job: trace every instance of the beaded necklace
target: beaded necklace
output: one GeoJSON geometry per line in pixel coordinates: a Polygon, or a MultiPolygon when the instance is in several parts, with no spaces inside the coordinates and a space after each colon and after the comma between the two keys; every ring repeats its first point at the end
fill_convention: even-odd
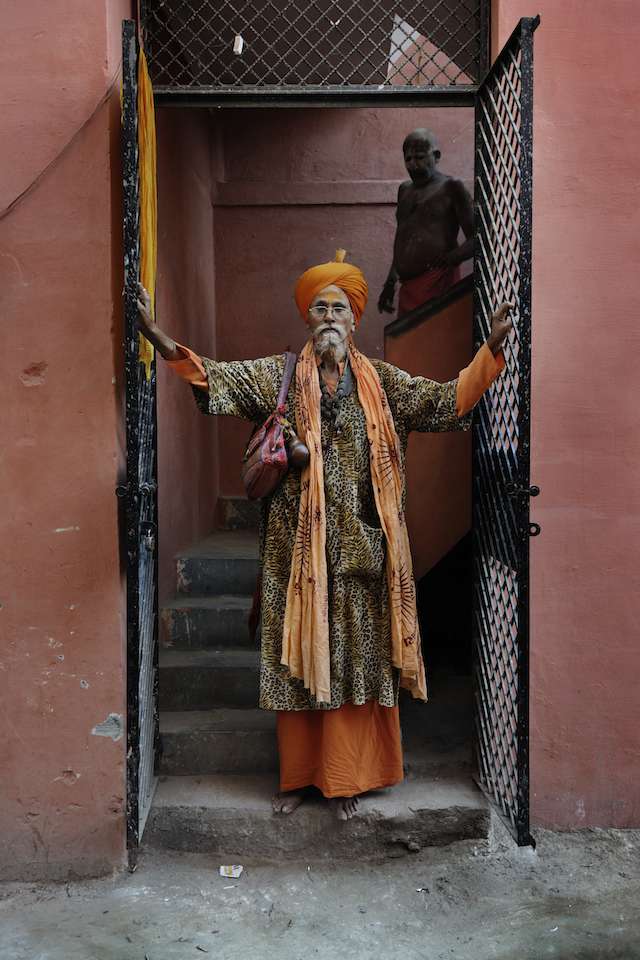
{"type": "Polygon", "coordinates": [[[328,386],[322,374],[320,366],[318,366],[318,372],[321,392],[320,409],[322,418],[329,422],[329,428],[327,440],[323,445],[323,451],[325,455],[331,446],[334,435],[340,436],[342,432],[341,407],[343,399],[351,394],[352,384],[352,376],[350,364],[347,359],[342,373],[337,383],[333,398],[329,393],[328,386]]]}

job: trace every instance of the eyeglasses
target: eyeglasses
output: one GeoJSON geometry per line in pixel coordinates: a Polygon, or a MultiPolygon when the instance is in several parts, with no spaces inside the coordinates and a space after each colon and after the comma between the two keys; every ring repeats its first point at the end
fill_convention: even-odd
{"type": "Polygon", "coordinates": [[[346,318],[350,311],[350,308],[341,304],[337,304],[328,307],[324,305],[318,305],[310,307],[309,311],[316,319],[323,319],[330,310],[336,319],[342,319],[346,318]]]}

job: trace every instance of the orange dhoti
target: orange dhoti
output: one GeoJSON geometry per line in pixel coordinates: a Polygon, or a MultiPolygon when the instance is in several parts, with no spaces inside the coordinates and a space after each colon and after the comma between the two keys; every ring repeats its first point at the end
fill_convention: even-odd
{"type": "Polygon", "coordinates": [[[393,786],[403,779],[403,769],[398,707],[385,707],[373,700],[358,706],[348,703],[335,710],[289,711],[277,711],[277,729],[280,760],[280,786],[282,791],[291,791],[310,785],[316,786],[326,798],[350,797],[372,790],[393,786]]]}

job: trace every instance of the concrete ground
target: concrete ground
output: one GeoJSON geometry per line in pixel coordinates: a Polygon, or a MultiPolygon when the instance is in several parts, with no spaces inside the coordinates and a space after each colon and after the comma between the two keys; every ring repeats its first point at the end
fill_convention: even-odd
{"type": "Polygon", "coordinates": [[[567,835],[537,831],[537,850],[515,848],[500,824],[494,824],[489,841],[467,841],[371,862],[320,861],[246,862],[239,879],[222,878],[217,870],[223,860],[212,855],[141,849],[135,870],[109,878],[60,884],[0,883],[0,960],[193,960],[208,955],[229,960],[342,960],[543,960],[632,960],[640,955],[640,831],[583,831],[567,835]]]}

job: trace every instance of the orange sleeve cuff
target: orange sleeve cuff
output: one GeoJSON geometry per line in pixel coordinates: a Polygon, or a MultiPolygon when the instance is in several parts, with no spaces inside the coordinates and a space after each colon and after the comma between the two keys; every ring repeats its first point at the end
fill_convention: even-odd
{"type": "Polygon", "coordinates": [[[472,410],[488,388],[505,368],[505,361],[501,349],[495,357],[485,342],[468,366],[459,372],[456,396],[456,411],[459,418],[472,410]]]}
{"type": "Polygon", "coordinates": [[[169,366],[185,380],[202,391],[208,394],[208,381],[204,367],[200,359],[194,352],[187,348],[176,342],[177,352],[183,354],[179,359],[166,361],[169,366]]]}

